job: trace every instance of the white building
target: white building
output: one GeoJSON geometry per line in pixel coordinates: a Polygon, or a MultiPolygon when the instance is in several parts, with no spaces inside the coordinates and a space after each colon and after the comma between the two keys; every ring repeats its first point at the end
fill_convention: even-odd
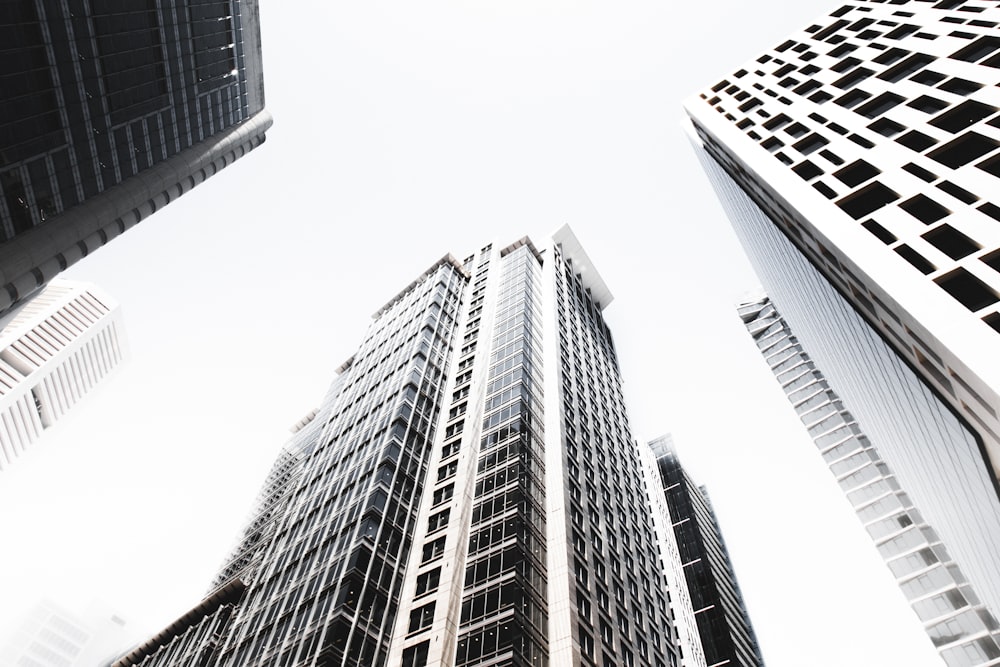
{"type": "Polygon", "coordinates": [[[116,368],[123,359],[125,350],[120,309],[114,301],[90,285],[56,279],[21,307],[0,318],[0,471],[4,468],[45,430],[56,422],[99,382],[116,368]]]}

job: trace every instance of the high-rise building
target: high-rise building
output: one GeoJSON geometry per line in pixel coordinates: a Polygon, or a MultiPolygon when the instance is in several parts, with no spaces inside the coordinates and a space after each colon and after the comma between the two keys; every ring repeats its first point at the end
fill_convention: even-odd
{"type": "Polygon", "coordinates": [[[177,665],[197,654],[205,665],[406,665],[618,665],[664,667],[679,665],[679,652],[638,446],[631,436],[615,348],[601,311],[611,302],[611,293],[571,231],[564,226],[540,250],[527,237],[503,248],[489,245],[461,262],[447,254],[378,310],[360,347],[344,364],[318,411],[303,421],[271,471],[243,537],[202,602],[163,631],[120,658],[116,665],[177,665]]]}
{"type": "Polygon", "coordinates": [[[1000,379],[997,298],[1000,282],[994,255],[1000,245],[996,162],[1000,139],[994,96],[1000,16],[997,4],[969,0],[872,2],[852,0],[739,69],[687,103],[700,158],[767,293],[857,421],[927,524],[932,526],[987,609],[1000,610],[1000,498],[997,474],[1000,458],[1000,379]]]}
{"type": "Polygon", "coordinates": [[[722,533],[705,488],[696,484],[681,464],[670,436],[666,435],[649,442],[649,447],[655,461],[658,484],[649,492],[662,494],[665,499],[683,570],[704,658],[704,664],[714,667],[763,667],[764,663],[722,533]]]}
{"type": "MultiPolygon", "coordinates": [[[[995,479],[1000,470],[1000,288],[1000,101],[994,93],[1000,58],[1000,6],[984,0],[893,0],[851,0],[716,83],[686,104],[700,143],[728,181],[735,182],[770,221],[844,297],[975,433],[995,479]]],[[[783,294],[767,286],[787,317],[792,318],[783,294]]]]}
{"type": "Polygon", "coordinates": [[[59,0],[43,3],[27,1],[4,2],[0,8],[0,84],[5,102],[0,109],[0,313],[32,293],[57,273],[98,248],[261,143],[272,119],[265,113],[257,0],[212,0],[196,3],[108,0],[59,0]]]}
{"type": "Polygon", "coordinates": [[[877,443],[872,443],[767,297],[739,304],[738,311],[765,360],[812,437],[818,449],[887,564],[937,650],[948,665],[996,665],[1000,659],[1000,628],[994,610],[987,608],[963,574],[962,563],[955,561],[933,525],[929,524],[878,451],[877,443]]]}
{"type": "Polygon", "coordinates": [[[48,599],[36,605],[14,631],[12,635],[0,649],[2,664],[12,667],[92,667],[106,664],[115,651],[120,651],[122,642],[126,640],[125,620],[94,602],[81,614],[75,614],[48,599]]]}
{"type": "Polygon", "coordinates": [[[0,318],[0,471],[57,421],[121,363],[125,354],[123,328],[119,305],[92,285],[56,279],[30,299],[0,318]]]}

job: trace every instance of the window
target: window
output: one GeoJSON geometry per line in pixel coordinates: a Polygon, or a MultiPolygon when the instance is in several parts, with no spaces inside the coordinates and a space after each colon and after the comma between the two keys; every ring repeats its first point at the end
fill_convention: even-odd
{"type": "Polygon", "coordinates": [[[441,568],[437,567],[419,575],[416,582],[416,595],[420,596],[437,589],[440,581],[441,568]]]}
{"type": "Polygon", "coordinates": [[[432,532],[441,529],[447,525],[450,517],[450,508],[429,516],[431,517],[428,520],[428,532],[432,532]]]}
{"type": "Polygon", "coordinates": [[[424,545],[422,553],[422,563],[426,563],[441,556],[445,549],[445,544],[446,538],[443,536],[424,545]]]}
{"type": "Polygon", "coordinates": [[[929,123],[934,126],[949,132],[955,134],[982,120],[991,116],[997,111],[995,107],[972,100],[968,100],[934,118],[929,123]]]}
{"type": "Polygon", "coordinates": [[[404,649],[402,659],[401,667],[425,667],[427,662],[430,640],[426,640],[416,645],[404,649]]]}
{"type": "Polygon", "coordinates": [[[860,106],[856,111],[860,114],[871,119],[874,119],[905,100],[905,98],[895,93],[886,92],[860,106]]]}
{"type": "Polygon", "coordinates": [[[893,250],[922,273],[926,275],[936,270],[935,266],[925,258],[907,245],[903,244],[893,250]]]}
{"type": "Polygon", "coordinates": [[[899,198],[898,194],[879,182],[876,181],[837,202],[839,207],[855,219],[860,219],[866,216],[899,198]]]}
{"type": "Polygon", "coordinates": [[[810,180],[824,173],[818,166],[817,166],[809,160],[806,160],[792,168],[795,173],[805,180],[810,180]]]}
{"type": "Polygon", "coordinates": [[[835,177],[849,187],[855,187],[881,173],[880,170],[863,160],[859,159],[847,166],[834,173],[835,177]]]}
{"type": "Polygon", "coordinates": [[[951,226],[945,224],[922,235],[925,240],[953,259],[958,260],[981,249],[980,245],[964,234],[951,226]]]}
{"type": "Polygon", "coordinates": [[[907,106],[917,109],[925,113],[935,113],[947,107],[947,103],[939,99],[927,95],[923,95],[907,103],[907,106]]]}
{"type": "Polygon", "coordinates": [[[415,609],[410,612],[408,632],[413,633],[424,629],[432,625],[435,611],[436,602],[432,602],[415,609]]]}
{"type": "Polygon", "coordinates": [[[920,152],[935,144],[936,140],[926,134],[913,130],[897,138],[896,141],[902,145],[915,151],[920,152]]]}
{"type": "Polygon", "coordinates": [[[925,224],[931,224],[951,214],[949,210],[923,194],[919,194],[899,204],[902,209],[925,224]]]}
{"type": "Polygon", "coordinates": [[[1000,144],[997,140],[972,132],[968,132],[929,153],[928,157],[946,166],[956,169],[996,149],[1000,144]]]}
{"type": "Polygon", "coordinates": [[[883,117],[875,121],[868,126],[868,128],[877,133],[887,137],[891,137],[903,131],[905,127],[899,123],[883,117]]]}
{"type": "Polygon", "coordinates": [[[434,491],[433,498],[432,496],[433,505],[438,505],[452,498],[454,493],[454,483],[445,486],[434,491]]]}
{"type": "Polygon", "coordinates": [[[936,283],[971,311],[976,311],[993,304],[1000,300],[990,287],[963,268],[959,268],[934,280],[936,283]]]}
{"type": "Polygon", "coordinates": [[[815,151],[829,143],[827,139],[817,133],[813,133],[793,145],[794,148],[804,155],[807,155],[815,151]]]}

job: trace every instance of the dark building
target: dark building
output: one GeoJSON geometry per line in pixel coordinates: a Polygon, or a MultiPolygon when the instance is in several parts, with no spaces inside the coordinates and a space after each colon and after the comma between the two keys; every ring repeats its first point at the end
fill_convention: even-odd
{"type": "Polygon", "coordinates": [[[454,665],[679,667],[683,651],[676,630],[639,448],[630,433],[615,348],[603,315],[611,294],[571,231],[564,226],[539,250],[527,237],[504,247],[488,245],[464,260],[444,256],[377,311],[360,347],[342,366],[323,403],[280,454],[241,541],[216,578],[210,595],[171,625],[118,660],[117,665],[340,667],[454,665]]]}
{"type": "Polygon", "coordinates": [[[0,87],[5,101],[0,106],[0,313],[37,289],[58,272],[93,251],[262,142],[271,121],[264,104],[257,0],[51,0],[6,0],[0,4],[0,87]]]}
{"type": "Polygon", "coordinates": [[[709,667],[760,667],[764,664],[723,537],[706,491],[692,480],[679,461],[670,436],[663,436],[649,443],[656,461],[668,507],[706,663],[709,667]]]}

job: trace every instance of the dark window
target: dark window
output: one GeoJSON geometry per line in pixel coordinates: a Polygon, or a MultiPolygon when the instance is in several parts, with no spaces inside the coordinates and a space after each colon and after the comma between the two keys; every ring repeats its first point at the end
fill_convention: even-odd
{"type": "Polygon", "coordinates": [[[846,108],[850,108],[871,97],[871,95],[865,91],[860,89],[855,89],[836,99],[834,103],[846,108]]]}
{"type": "Polygon", "coordinates": [[[983,156],[997,148],[1000,144],[997,140],[972,132],[967,133],[929,153],[928,157],[938,162],[954,169],[969,163],[983,156]]]}
{"type": "Polygon", "coordinates": [[[956,77],[941,84],[938,88],[957,95],[968,95],[980,89],[983,84],[956,77]]]}
{"type": "Polygon", "coordinates": [[[789,123],[791,120],[788,116],[782,113],[780,113],[763,123],[763,127],[771,131],[776,130],[789,123]]]}
{"type": "Polygon", "coordinates": [[[828,199],[833,199],[838,195],[834,190],[824,183],[820,181],[816,181],[818,182],[812,184],[815,189],[822,194],[828,199]]]}
{"type": "Polygon", "coordinates": [[[928,122],[934,126],[952,133],[957,133],[992,115],[997,111],[995,107],[972,100],[968,100],[955,107],[935,117],[928,122]]]}
{"type": "Polygon", "coordinates": [[[924,70],[914,75],[911,80],[917,83],[930,86],[934,85],[946,78],[945,75],[931,70],[924,70]]]}
{"type": "Polygon", "coordinates": [[[990,287],[963,268],[959,268],[935,280],[936,283],[971,311],[976,311],[993,304],[1000,300],[990,287]]]}
{"type": "Polygon", "coordinates": [[[843,164],[844,160],[837,155],[828,150],[824,150],[820,152],[820,155],[832,163],[832,164],[839,165],[843,164]]]}
{"type": "Polygon", "coordinates": [[[881,183],[876,181],[837,202],[838,206],[854,219],[860,219],[866,216],[899,198],[898,194],[881,183]]]}
{"type": "Polygon", "coordinates": [[[793,147],[801,153],[807,155],[815,151],[829,143],[827,139],[817,133],[813,133],[793,145],[793,147]]]}
{"type": "Polygon", "coordinates": [[[896,40],[901,39],[917,31],[919,26],[908,24],[904,24],[885,34],[885,38],[896,40]]]}
{"type": "Polygon", "coordinates": [[[440,580],[441,567],[437,567],[429,571],[418,575],[416,583],[416,595],[419,596],[434,590],[438,588],[440,580]]]}
{"type": "Polygon", "coordinates": [[[905,98],[894,93],[887,92],[867,102],[856,110],[857,113],[872,119],[877,117],[904,101],[905,98]]]}
{"type": "Polygon", "coordinates": [[[426,628],[432,625],[436,603],[435,601],[410,611],[408,632],[413,633],[426,628]]]}
{"type": "Polygon", "coordinates": [[[877,133],[887,137],[891,137],[903,131],[905,127],[899,123],[883,117],[868,125],[868,128],[877,133]]]}
{"type": "Polygon", "coordinates": [[[903,169],[923,180],[930,183],[937,179],[937,176],[928,170],[913,163],[909,163],[903,166],[903,169]]]}
{"type": "Polygon", "coordinates": [[[822,104],[832,99],[833,97],[831,94],[821,90],[809,97],[810,100],[817,104],[822,104]]]}
{"type": "Polygon", "coordinates": [[[414,646],[406,648],[403,652],[401,667],[426,667],[428,657],[430,640],[426,640],[414,646]]]}
{"type": "Polygon", "coordinates": [[[803,136],[808,132],[808,128],[801,124],[796,122],[786,128],[785,131],[790,135],[797,138],[803,136]]]}
{"type": "Polygon", "coordinates": [[[918,131],[913,130],[897,138],[897,142],[915,151],[920,152],[937,143],[932,137],[918,131]]]}
{"type": "Polygon", "coordinates": [[[875,144],[869,140],[857,134],[852,134],[848,136],[848,139],[861,146],[865,148],[873,148],[875,144]]]}
{"type": "Polygon", "coordinates": [[[913,197],[899,204],[902,209],[925,224],[931,224],[951,214],[949,210],[923,194],[918,194],[913,197]]]}
{"type": "Polygon", "coordinates": [[[950,56],[951,58],[968,62],[975,62],[991,54],[1000,47],[1000,38],[992,36],[984,36],[957,51],[950,56]]]}
{"type": "Polygon", "coordinates": [[[983,316],[983,321],[996,331],[1000,333],[1000,313],[991,313],[984,317],[983,316]]]}
{"type": "Polygon", "coordinates": [[[904,244],[895,248],[895,252],[908,261],[912,265],[924,274],[929,274],[936,270],[935,266],[925,258],[910,247],[904,244]]]}
{"type": "Polygon", "coordinates": [[[855,57],[848,57],[841,60],[830,67],[831,70],[840,73],[844,72],[860,64],[861,60],[855,57]]]}
{"type": "Polygon", "coordinates": [[[957,260],[967,256],[981,249],[980,245],[964,234],[949,225],[945,224],[922,235],[925,240],[953,259],[957,260]]]}
{"type": "Polygon", "coordinates": [[[855,69],[851,72],[833,83],[834,86],[846,90],[858,84],[858,83],[874,74],[874,71],[863,67],[860,67],[855,69]]]}
{"type": "Polygon", "coordinates": [[[916,53],[888,69],[878,76],[881,79],[893,82],[897,82],[925,67],[936,60],[936,58],[926,54],[916,53]]]}
{"type": "Polygon", "coordinates": [[[910,55],[910,51],[899,48],[890,48],[872,60],[875,62],[884,65],[891,65],[906,56],[910,55]]]}
{"type": "Polygon", "coordinates": [[[996,271],[1000,273],[1000,251],[996,251],[979,259],[986,264],[996,271]]]}
{"type": "Polygon", "coordinates": [[[943,191],[951,195],[957,199],[965,203],[970,204],[978,200],[979,197],[949,181],[943,181],[936,186],[943,191]]]}
{"type": "Polygon", "coordinates": [[[834,173],[836,178],[850,187],[855,187],[881,173],[880,170],[863,160],[859,159],[849,165],[834,173]]]}
{"type": "Polygon", "coordinates": [[[890,232],[876,221],[870,219],[862,223],[862,226],[884,243],[888,245],[896,241],[897,237],[890,232]]]}
{"type": "Polygon", "coordinates": [[[1000,179],[1000,156],[995,156],[977,164],[976,166],[980,169],[1000,179]]]}
{"type": "Polygon", "coordinates": [[[947,107],[947,103],[941,100],[925,95],[923,95],[907,103],[907,106],[917,109],[925,113],[935,113],[947,107]]]}
{"type": "Polygon", "coordinates": [[[988,202],[986,202],[978,207],[977,211],[978,210],[989,216],[995,220],[1000,221],[1000,207],[988,202]]]}

